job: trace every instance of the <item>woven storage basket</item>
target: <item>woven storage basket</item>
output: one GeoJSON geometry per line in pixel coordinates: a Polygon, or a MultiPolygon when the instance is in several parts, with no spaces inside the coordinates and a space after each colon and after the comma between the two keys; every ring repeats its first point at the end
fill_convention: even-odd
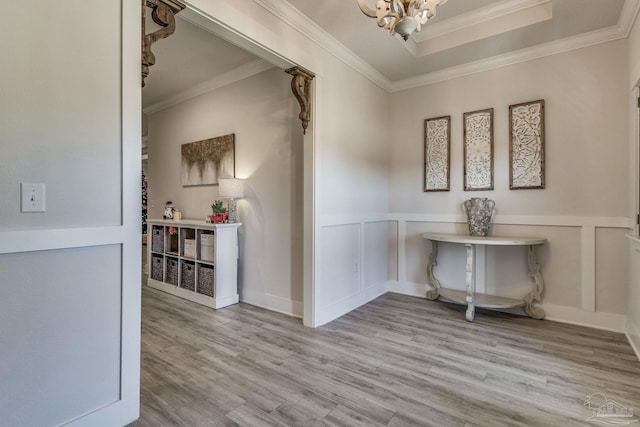
{"type": "Polygon", "coordinates": [[[155,280],[162,281],[163,279],[163,257],[161,256],[156,255],[152,255],[151,262],[152,266],[151,267],[151,278],[155,280]]]}
{"type": "Polygon", "coordinates": [[[180,287],[188,290],[195,291],[195,271],[196,271],[194,263],[185,261],[181,261],[181,282],[180,287]]]}
{"type": "Polygon", "coordinates": [[[208,296],[215,297],[215,291],[214,293],[215,286],[215,282],[214,267],[206,265],[198,265],[198,283],[197,292],[208,296]]]}
{"type": "Polygon", "coordinates": [[[178,283],[178,263],[177,259],[167,258],[166,263],[166,278],[165,282],[170,284],[177,285],[178,283]]]}
{"type": "Polygon", "coordinates": [[[152,251],[157,252],[164,252],[164,236],[163,227],[159,226],[152,226],[152,251]]]}

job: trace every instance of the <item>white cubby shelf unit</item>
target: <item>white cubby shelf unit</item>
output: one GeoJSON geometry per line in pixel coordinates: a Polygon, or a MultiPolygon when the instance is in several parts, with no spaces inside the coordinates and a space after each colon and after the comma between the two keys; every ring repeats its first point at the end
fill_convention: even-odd
{"type": "Polygon", "coordinates": [[[150,236],[148,244],[148,255],[149,269],[148,286],[215,309],[238,303],[239,299],[237,282],[238,268],[238,229],[242,223],[223,224],[214,224],[203,221],[182,219],[184,220],[147,220],[150,236]]]}

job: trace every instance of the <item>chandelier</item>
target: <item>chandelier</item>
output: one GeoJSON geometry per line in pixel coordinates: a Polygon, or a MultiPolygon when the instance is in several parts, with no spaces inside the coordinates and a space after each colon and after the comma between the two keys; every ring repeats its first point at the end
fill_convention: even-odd
{"type": "Polygon", "coordinates": [[[406,41],[414,31],[420,31],[421,26],[436,15],[436,7],[445,3],[448,0],[377,0],[375,3],[375,10],[368,7],[365,0],[357,0],[360,9],[365,15],[377,19],[378,26],[389,30],[392,36],[397,32],[406,41]]]}

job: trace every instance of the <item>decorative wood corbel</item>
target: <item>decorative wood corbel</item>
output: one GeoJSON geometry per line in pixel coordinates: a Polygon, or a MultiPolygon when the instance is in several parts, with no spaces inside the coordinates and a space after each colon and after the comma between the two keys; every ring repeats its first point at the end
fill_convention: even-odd
{"type": "Polygon", "coordinates": [[[312,103],[311,94],[311,82],[315,76],[313,73],[301,67],[297,66],[285,70],[285,72],[293,76],[291,84],[292,90],[294,95],[300,104],[301,110],[299,118],[302,122],[303,134],[306,134],[306,130],[311,118],[311,107],[312,103]]]}
{"type": "Polygon", "coordinates": [[[177,0],[142,0],[142,86],[145,87],[145,79],[149,73],[149,67],[155,64],[156,60],[155,56],[151,50],[152,44],[159,40],[167,37],[174,33],[176,26],[175,19],[175,15],[185,8],[186,5],[177,0]],[[152,20],[162,28],[150,34],[146,34],[146,7],[152,8],[152,20]]]}

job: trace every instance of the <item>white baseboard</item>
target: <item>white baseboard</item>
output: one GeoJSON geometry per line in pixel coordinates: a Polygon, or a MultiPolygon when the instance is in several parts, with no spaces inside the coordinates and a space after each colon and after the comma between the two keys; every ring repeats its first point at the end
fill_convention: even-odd
{"type": "MultiPolygon", "coordinates": [[[[545,319],[559,322],[612,331],[621,333],[625,332],[626,316],[618,314],[599,312],[589,312],[575,307],[561,306],[543,303],[541,306],[545,311],[546,314],[545,319]]],[[[408,282],[389,282],[388,288],[390,292],[419,297],[426,298],[427,285],[423,284],[408,282]]],[[[640,336],[636,335],[640,341],[640,336]]]]}
{"type": "Polygon", "coordinates": [[[404,282],[390,281],[388,284],[388,288],[389,292],[392,292],[405,295],[426,298],[427,286],[428,285],[410,282],[404,282]]]}
{"type": "Polygon", "coordinates": [[[316,314],[316,326],[321,326],[355,309],[380,296],[386,293],[387,291],[388,282],[382,282],[378,284],[364,289],[360,293],[336,302],[328,306],[318,310],[316,314]]]}
{"type": "Polygon", "coordinates": [[[585,311],[579,308],[573,307],[561,306],[549,304],[542,304],[541,306],[545,311],[546,315],[545,319],[554,321],[599,329],[622,333],[625,331],[626,315],[602,312],[595,312],[585,311]]]}
{"type": "Polygon", "coordinates": [[[301,302],[261,292],[252,291],[243,289],[241,293],[240,301],[252,305],[298,318],[302,318],[303,314],[303,303],[301,302]]]}
{"type": "Polygon", "coordinates": [[[637,357],[640,361],[640,327],[636,325],[629,319],[627,322],[626,333],[627,338],[637,357]]]}

